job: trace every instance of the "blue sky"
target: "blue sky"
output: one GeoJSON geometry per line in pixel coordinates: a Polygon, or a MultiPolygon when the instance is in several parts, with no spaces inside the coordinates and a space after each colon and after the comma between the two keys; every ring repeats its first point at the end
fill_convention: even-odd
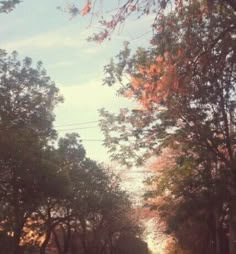
{"type": "MultiPolygon", "coordinates": [[[[126,24],[122,32],[114,34],[111,41],[107,41],[101,44],[87,42],[86,38],[100,28],[96,21],[88,29],[89,17],[78,17],[70,19],[68,15],[56,9],[57,6],[65,6],[71,1],[61,0],[24,0],[12,13],[0,15],[0,47],[10,52],[16,49],[19,53],[20,57],[28,56],[32,57],[35,62],[42,60],[49,75],[56,83],[65,99],[65,102],[56,108],[56,126],[66,125],[85,122],[98,121],[98,109],[104,107],[116,113],[122,107],[132,107],[132,103],[123,98],[120,98],[115,95],[115,89],[102,86],[103,66],[108,63],[110,58],[116,55],[125,40],[131,41],[131,45],[133,48],[146,45],[149,39],[147,36],[136,39],[136,38],[150,29],[151,16],[140,19],[131,18],[126,24]]],[[[105,148],[102,147],[102,142],[90,142],[84,140],[91,139],[101,140],[103,137],[96,123],[87,125],[61,127],[61,129],[80,128],[88,126],[94,128],[74,130],[80,134],[89,157],[101,161],[109,161],[105,148]]],[[[105,4],[109,3],[111,9],[111,5],[118,1],[104,1],[105,4]]],[[[65,131],[59,131],[60,135],[64,135],[65,131]]]]}

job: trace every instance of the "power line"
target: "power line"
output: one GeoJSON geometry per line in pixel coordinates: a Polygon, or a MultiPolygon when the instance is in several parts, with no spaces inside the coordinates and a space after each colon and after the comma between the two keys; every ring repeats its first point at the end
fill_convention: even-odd
{"type": "Polygon", "coordinates": [[[53,126],[56,128],[66,127],[73,126],[84,125],[92,123],[96,123],[100,121],[97,121],[99,120],[95,121],[82,122],[69,124],[59,125],[53,126]]]}
{"type": "Polygon", "coordinates": [[[82,142],[85,142],[83,141],[88,142],[104,142],[104,140],[88,139],[82,139],[82,142]]]}
{"type": "Polygon", "coordinates": [[[154,172],[142,170],[138,171],[124,171],[126,172],[122,171],[120,172],[117,170],[118,171],[114,170],[113,173],[118,174],[134,174],[132,173],[137,174],[141,173],[144,174],[156,174],[154,172]]]}
{"type": "Polygon", "coordinates": [[[82,127],[74,128],[58,129],[56,130],[57,132],[64,131],[70,131],[77,130],[86,129],[97,128],[100,126],[90,126],[86,127],[82,127]]]}

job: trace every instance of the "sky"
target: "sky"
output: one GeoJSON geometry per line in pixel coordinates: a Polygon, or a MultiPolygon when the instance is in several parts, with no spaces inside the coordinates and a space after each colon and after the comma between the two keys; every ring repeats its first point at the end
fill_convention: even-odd
{"type": "MultiPolygon", "coordinates": [[[[24,0],[10,14],[0,14],[0,48],[10,52],[17,50],[21,59],[27,56],[31,57],[35,63],[39,60],[43,62],[45,68],[48,74],[56,84],[64,98],[64,103],[59,105],[55,111],[56,116],[55,127],[58,130],[59,136],[63,136],[66,132],[78,132],[81,137],[84,146],[87,152],[87,156],[97,161],[109,163],[109,157],[106,150],[102,145],[103,136],[99,128],[98,123],[99,118],[98,109],[105,108],[112,112],[118,112],[120,108],[125,107],[133,108],[135,104],[124,98],[117,97],[115,87],[107,87],[102,85],[103,71],[104,65],[108,64],[111,58],[118,54],[122,46],[124,41],[129,41],[131,48],[135,49],[139,46],[144,46],[148,44],[151,36],[149,32],[150,26],[152,20],[150,16],[145,17],[141,19],[132,18],[128,20],[120,33],[114,33],[111,40],[103,42],[102,44],[87,42],[86,38],[99,29],[99,25],[95,20],[89,28],[90,19],[85,17],[78,17],[70,19],[69,15],[58,10],[56,6],[65,6],[71,1],[67,0],[24,0]]],[[[142,188],[142,174],[133,172],[132,174],[124,173],[122,176],[127,179],[126,185],[129,190],[136,185],[133,191],[134,195],[142,188]],[[135,180],[135,185],[130,182],[135,180]]],[[[112,9],[118,1],[114,0],[106,0],[104,2],[108,8],[112,9]]]]}
{"type": "MultiPolygon", "coordinates": [[[[134,49],[138,47],[147,45],[150,39],[146,35],[152,20],[150,16],[139,19],[133,17],[128,20],[121,32],[115,32],[110,41],[105,41],[101,44],[89,42],[85,39],[95,31],[99,31],[99,24],[95,20],[89,27],[90,21],[90,17],[76,17],[71,19],[69,15],[57,9],[58,6],[65,7],[74,0],[23,0],[11,13],[0,15],[0,48],[4,49],[9,53],[17,49],[20,58],[27,56],[32,57],[34,64],[38,61],[42,61],[48,74],[56,84],[64,98],[64,103],[58,105],[55,110],[56,120],[54,125],[60,137],[70,132],[77,132],[80,136],[89,158],[100,162],[111,163],[107,151],[103,145],[103,136],[98,125],[99,117],[98,109],[105,108],[112,112],[117,112],[122,108],[126,107],[130,108],[135,107],[135,103],[122,97],[117,97],[115,87],[109,87],[102,85],[103,73],[103,69],[104,65],[108,64],[111,58],[118,54],[122,48],[124,41],[129,41],[132,48],[134,49]]],[[[134,185],[141,189],[143,176],[139,173],[130,172],[120,175],[128,182],[127,187],[130,191],[130,179],[140,179],[134,185]]],[[[115,0],[103,0],[107,10],[112,10],[119,1],[115,0]]],[[[78,6],[83,7],[85,0],[77,0],[78,6]]],[[[120,167],[116,164],[112,164],[115,171],[120,171],[120,167]]]]}
{"type": "MultiPolygon", "coordinates": [[[[35,63],[41,59],[51,79],[54,80],[65,100],[63,104],[59,105],[55,110],[56,116],[55,126],[61,136],[68,132],[78,132],[80,135],[87,152],[88,156],[95,160],[109,162],[109,157],[106,150],[102,145],[102,141],[90,141],[93,140],[102,140],[103,137],[98,126],[98,122],[99,118],[98,109],[103,107],[113,112],[117,112],[122,107],[131,107],[135,104],[120,97],[116,96],[115,88],[110,88],[102,85],[103,71],[104,65],[108,64],[111,57],[114,57],[122,47],[124,41],[130,41],[132,49],[141,46],[146,45],[149,40],[148,36],[139,36],[149,30],[151,20],[150,16],[141,19],[131,18],[125,25],[123,31],[114,33],[111,40],[100,44],[85,41],[87,37],[100,28],[98,24],[95,20],[90,27],[90,17],[76,17],[71,19],[69,15],[57,9],[57,6],[65,7],[73,1],[65,0],[25,0],[15,8],[15,10],[8,14],[0,14],[0,47],[10,52],[17,49],[20,58],[27,56],[31,57],[35,63]]],[[[104,1],[108,9],[112,9],[117,1],[110,1],[104,1]]],[[[80,1],[77,2],[80,7],[80,1]]]]}

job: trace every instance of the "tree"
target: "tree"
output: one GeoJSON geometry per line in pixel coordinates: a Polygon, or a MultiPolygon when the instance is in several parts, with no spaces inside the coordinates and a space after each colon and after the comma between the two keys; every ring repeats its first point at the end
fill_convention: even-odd
{"type": "Polygon", "coordinates": [[[23,234],[23,229],[27,220],[34,212],[42,197],[41,187],[50,185],[48,177],[49,170],[56,170],[56,165],[50,164],[47,155],[47,143],[55,138],[55,131],[52,126],[54,118],[53,109],[62,99],[59,95],[58,90],[55,85],[46,74],[46,71],[42,68],[42,64],[39,62],[36,68],[32,67],[32,60],[29,58],[25,58],[22,63],[17,58],[16,52],[9,56],[5,52],[1,50],[0,59],[0,94],[1,99],[0,106],[0,128],[1,136],[0,141],[1,151],[0,160],[0,172],[1,176],[0,189],[0,194],[2,207],[1,212],[1,226],[5,235],[12,234],[12,253],[18,253],[20,240],[23,234]]]}
{"type": "Polygon", "coordinates": [[[60,185],[55,186],[56,191],[61,190],[57,195],[45,196],[44,200],[40,205],[35,213],[39,226],[37,230],[45,236],[40,248],[40,253],[43,254],[52,246],[56,247],[59,254],[66,254],[69,250],[74,251],[82,251],[82,253],[97,253],[101,254],[108,253],[112,253],[116,240],[121,233],[129,232],[137,235],[141,232],[138,223],[132,219],[131,213],[132,209],[131,204],[125,192],[120,189],[119,183],[114,181],[114,177],[110,176],[102,166],[87,158],[85,151],[77,134],[72,133],[59,140],[58,147],[55,152],[57,164],[59,169],[57,173],[62,171],[68,183],[68,188],[61,189],[60,185]]]}
{"type": "MultiPolygon", "coordinates": [[[[106,39],[110,39],[112,34],[115,30],[119,30],[124,24],[128,19],[130,15],[139,18],[148,15],[153,15],[152,29],[154,34],[159,31],[159,21],[163,16],[165,12],[170,10],[177,13],[181,14],[186,5],[191,7],[192,1],[186,1],[178,0],[174,1],[166,0],[147,0],[143,1],[139,0],[134,1],[134,0],[117,1],[117,5],[115,5],[113,10],[109,10],[110,16],[107,17],[101,10],[105,9],[107,5],[103,1],[98,4],[96,0],[85,0],[81,6],[78,4],[72,4],[68,7],[63,10],[67,12],[73,17],[80,15],[82,16],[89,15],[91,16],[91,22],[98,17],[98,22],[103,27],[101,31],[88,38],[90,40],[94,41],[101,42],[106,39]]],[[[236,4],[234,0],[227,0],[219,1],[215,0],[201,1],[199,0],[194,2],[201,6],[201,9],[203,12],[207,10],[211,12],[215,5],[228,8],[232,11],[236,11],[236,4]]]]}
{"type": "Polygon", "coordinates": [[[195,5],[182,14],[181,21],[173,14],[168,15],[163,24],[165,31],[160,36],[157,47],[147,51],[139,49],[133,57],[127,58],[130,51],[126,49],[117,56],[120,60],[117,65],[111,64],[105,67],[105,71],[108,76],[104,81],[111,86],[116,80],[123,82],[122,75],[125,71],[130,78],[130,82],[121,86],[118,93],[134,99],[142,106],[130,112],[124,108],[117,117],[102,109],[101,113],[107,121],[100,122],[106,136],[105,144],[115,151],[121,148],[127,148],[127,158],[131,152],[135,154],[138,148],[145,148],[149,151],[157,152],[161,144],[166,145],[179,140],[189,142],[205,147],[213,153],[224,163],[233,170],[234,162],[232,153],[234,141],[233,135],[234,119],[234,96],[235,76],[234,61],[235,51],[233,33],[236,29],[231,24],[235,18],[234,14],[226,16],[214,14],[215,21],[218,25],[217,29],[211,26],[212,19],[199,19],[197,9],[195,5]],[[131,136],[133,145],[128,144],[130,148],[124,145],[131,136]],[[120,132],[120,136],[112,135],[112,131],[120,132]],[[182,31],[182,36],[177,39],[178,31],[182,31]],[[174,30],[172,26],[175,22],[178,26],[174,30]],[[182,43],[187,43],[184,51],[182,43]],[[212,45],[212,35],[215,39],[212,45]],[[208,100],[205,99],[208,94],[208,100]]]}
{"type": "Polygon", "coordinates": [[[18,61],[16,52],[9,56],[1,50],[0,61],[0,131],[1,135],[0,140],[1,153],[0,158],[0,195],[1,211],[0,215],[1,237],[0,242],[1,252],[15,254],[29,247],[39,247],[40,253],[44,254],[53,236],[59,253],[68,254],[72,239],[72,235],[78,233],[84,253],[90,253],[97,250],[102,254],[108,251],[112,252],[112,244],[121,232],[138,232],[138,227],[131,219],[130,213],[131,207],[127,196],[120,188],[119,184],[114,182],[114,178],[107,174],[103,168],[94,161],[86,157],[85,151],[77,134],[67,134],[65,138],[61,138],[55,148],[56,132],[53,128],[54,115],[52,110],[62,100],[58,90],[48,76],[40,63],[34,69],[30,58],[25,58],[22,62],[18,61]],[[60,230],[63,234],[63,238],[57,237],[60,230]],[[119,223],[113,217],[120,218],[119,223]],[[90,244],[92,238],[94,245],[90,244]]]}
{"type": "MultiPolygon", "coordinates": [[[[219,9],[217,5],[212,7],[211,12],[203,12],[200,5],[195,2],[193,4],[184,6],[180,12],[170,13],[163,17],[158,23],[159,31],[152,40],[153,47],[148,50],[140,49],[131,57],[127,44],[124,50],[117,56],[118,63],[111,62],[105,69],[106,76],[104,80],[106,84],[112,85],[118,81],[121,85],[119,93],[138,102],[140,107],[130,112],[126,109],[122,109],[119,115],[114,115],[105,110],[101,110],[102,119],[101,126],[105,134],[105,143],[112,154],[113,158],[130,165],[135,161],[138,165],[144,163],[147,157],[160,154],[164,147],[179,148],[184,149],[184,155],[179,158],[189,163],[189,150],[194,156],[190,159],[194,170],[197,170],[200,182],[194,177],[186,178],[184,172],[174,169],[167,178],[167,182],[172,181],[170,177],[181,172],[182,180],[185,184],[177,191],[183,191],[185,187],[191,193],[191,185],[209,189],[209,183],[216,185],[217,190],[222,190],[216,195],[221,195],[221,199],[213,193],[209,196],[218,201],[221,210],[224,203],[230,204],[230,251],[225,250],[220,253],[234,253],[232,241],[234,237],[234,214],[235,166],[235,50],[235,15],[232,9],[226,5],[219,9]],[[219,180],[211,182],[216,171],[219,180]],[[124,74],[130,81],[126,84],[124,74]],[[201,178],[206,174],[207,178],[201,178]]],[[[200,194],[199,205],[207,200],[195,189],[194,194],[198,196],[192,200],[196,203],[200,194]]],[[[184,197],[185,204],[189,204],[191,199],[184,197]]],[[[210,212],[210,208],[204,205],[205,212],[210,212]]]]}
{"type": "Polygon", "coordinates": [[[21,2],[21,0],[4,0],[6,1],[1,1],[0,4],[0,13],[8,13],[12,11],[15,7],[15,6],[21,2]]]}
{"type": "Polygon", "coordinates": [[[207,151],[195,152],[189,147],[187,150],[183,149],[177,151],[172,149],[164,150],[152,167],[156,173],[153,178],[147,182],[151,185],[145,196],[147,205],[152,209],[156,209],[159,217],[164,221],[166,226],[164,231],[175,235],[179,244],[187,250],[191,250],[191,253],[227,253],[228,244],[227,235],[229,231],[227,219],[228,215],[226,211],[226,196],[230,195],[225,184],[227,177],[224,172],[216,168],[215,162],[215,158],[210,155],[207,151]]]}

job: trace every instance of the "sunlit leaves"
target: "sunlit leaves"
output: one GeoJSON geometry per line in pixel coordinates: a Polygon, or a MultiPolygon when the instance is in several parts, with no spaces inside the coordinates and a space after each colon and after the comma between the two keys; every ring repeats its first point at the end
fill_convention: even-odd
{"type": "MultiPolygon", "coordinates": [[[[229,9],[226,16],[218,8],[212,9],[210,14],[200,18],[198,16],[201,12],[201,6],[195,4],[182,8],[182,15],[171,13],[162,18],[160,26],[164,26],[154,47],[146,50],[140,48],[131,56],[128,50],[128,54],[124,54],[127,50],[121,52],[117,57],[117,65],[113,59],[112,64],[105,67],[106,78],[103,80],[108,84],[121,83],[118,92],[128,98],[134,100],[140,104],[143,109],[138,113],[149,114],[151,121],[141,129],[142,137],[147,137],[146,133],[152,133],[151,123],[155,122],[159,125],[155,132],[156,144],[167,144],[170,139],[165,133],[172,133],[172,138],[180,137],[186,140],[194,139],[203,146],[207,145],[225,161],[225,155],[220,152],[226,145],[231,149],[227,144],[229,137],[227,127],[229,119],[230,105],[234,99],[235,65],[235,46],[234,27],[235,16],[229,9]],[[225,104],[227,114],[221,103],[225,104]]],[[[138,116],[133,114],[133,119],[123,118],[123,125],[131,124],[130,136],[135,137],[134,123],[138,116]]],[[[147,139],[140,138],[136,143],[137,147],[148,148],[147,139]]],[[[116,126],[117,130],[122,134],[122,129],[116,126]]],[[[127,128],[124,128],[123,133],[128,133],[127,128]]],[[[119,143],[119,136],[114,140],[119,143]]],[[[136,147],[131,145],[131,152],[136,147]]],[[[115,147],[111,153],[115,154],[115,147]]],[[[110,139],[111,145],[114,139],[110,139]]],[[[117,118],[113,117],[115,122],[117,118]]]]}

